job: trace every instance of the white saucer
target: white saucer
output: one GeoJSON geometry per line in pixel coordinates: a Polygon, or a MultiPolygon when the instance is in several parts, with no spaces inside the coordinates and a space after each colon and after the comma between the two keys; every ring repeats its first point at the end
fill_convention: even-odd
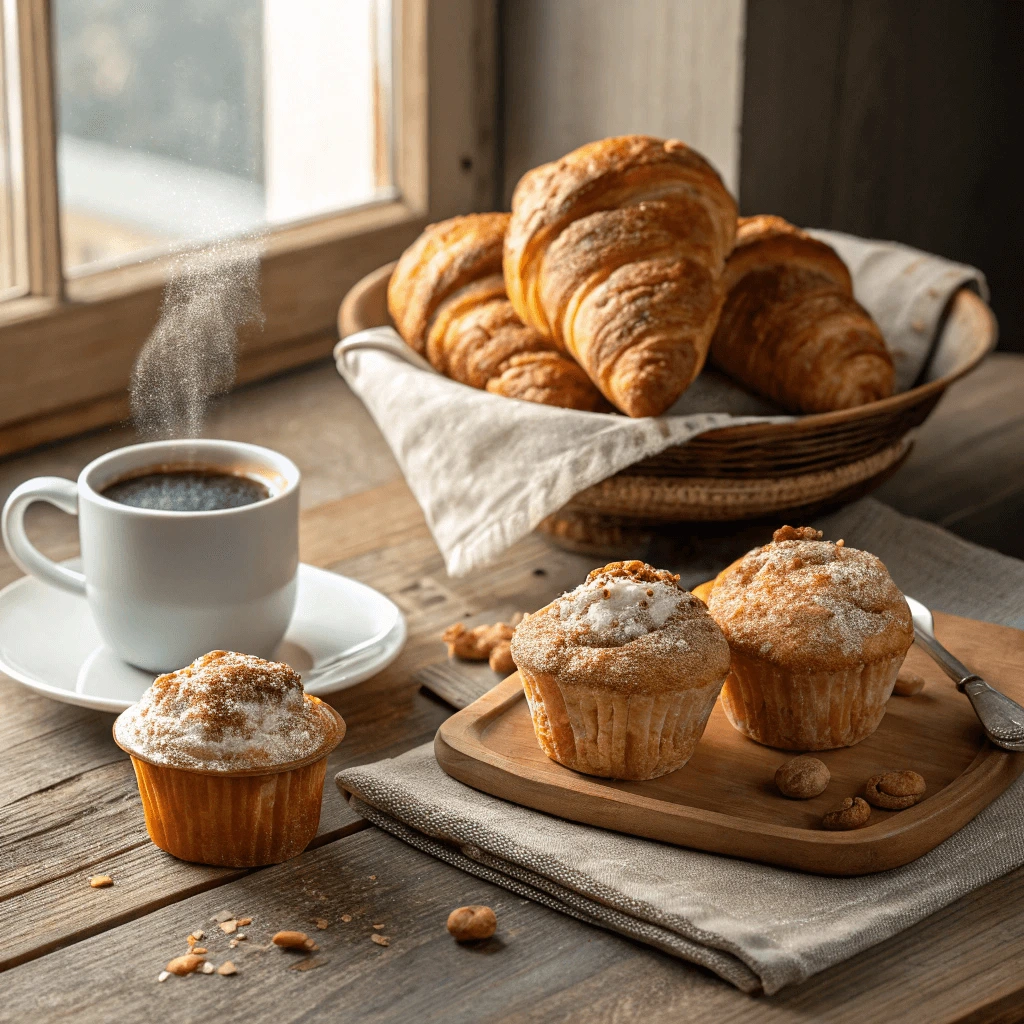
{"type": "MultiPolygon", "coordinates": [[[[84,597],[64,592],[27,576],[0,590],[0,672],[54,700],[104,711],[119,712],[136,702],[155,676],[124,663],[103,644],[84,597]]],[[[351,686],[379,672],[396,658],[404,645],[407,627],[400,611],[388,598],[362,583],[304,564],[299,564],[297,604],[289,629],[275,656],[304,675],[358,643],[380,635],[381,639],[305,689],[318,697],[351,686]]],[[[77,568],[77,559],[64,563],[77,568]]]]}

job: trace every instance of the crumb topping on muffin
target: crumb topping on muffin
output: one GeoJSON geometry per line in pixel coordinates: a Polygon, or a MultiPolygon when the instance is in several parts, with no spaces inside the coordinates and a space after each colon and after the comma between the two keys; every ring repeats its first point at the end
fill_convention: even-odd
{"type": "Polygon", "coordinates": [[[786,526],[775,532],[773,542],[750,552],[719,575],[709,599],[709,609],[734,650],[785,668],[801,670],[840,669],[905,653],[914,638],[909,606],[881,561],[872,554],[845,546],[842,540],[833,543],[822,540],[820,531],[786,526]]]}
{"type": "Polygon", "coordinates": [[[136,703],[117,722],[118,741],[148,761],[185,768],[234,771],[282,765],[315,754],[335,728],[331,713],[304,695],[301,677],[286,664],[269,662],[253,656],[234,652],[212,651],[181,670],[159,676],[136,703]]]}
{"type": "Polygon", "coordinates": [[[729,669],[728,644],[700,601],[678,586],[678,576],[637,561],[615,562],[589,573],[587,581],[526,618],[517,627],[512,640],[512,653],[517,666],[557,675],[565,682],[628,690],[638,690],[668,686],[697,687],[722,678],[729,669]]]}

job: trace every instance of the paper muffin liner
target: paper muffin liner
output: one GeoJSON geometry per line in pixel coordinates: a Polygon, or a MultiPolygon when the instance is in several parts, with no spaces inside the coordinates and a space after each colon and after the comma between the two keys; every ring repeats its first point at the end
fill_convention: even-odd
{"type": "Polygon", "coordinates": [[[156,846],[182,860],[216,866],[254,867],[280,863],[301,853],[317,833],[328,756],[345,735],[345,722],[334,709],[323,703],[334,719],[334,726],[319,751],[304,759],[277,767],[240,771],[199,771],[150,762],[127,747],[137,776],[148,834],[156,846]]]}
{"type": "Polygon", "coordinates": [[[595,687],[561,685],[553,676],[519,668],[538,741],[546,756],[567,767],[586,774],[625,780],[650,780],[681,768],[688,761],[702,735],[724,681],[720,680],[701,687],[669,692],[627,694],[595,687]]]}
{"type": "Polygon", "coordinates": [[[727,716],[737,730],[761,744],[786,750],[817,751],[852,746],[871,735],[880,723],[906,653],[840,671],[792,672],[733,651],[731,668],[722,691],[722,703],[727,716]]]}

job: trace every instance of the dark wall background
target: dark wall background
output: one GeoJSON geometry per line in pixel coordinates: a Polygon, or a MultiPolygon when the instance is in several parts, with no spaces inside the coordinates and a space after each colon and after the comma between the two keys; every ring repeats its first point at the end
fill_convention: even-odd
{"type": "Polygon", "coordinates": [[[1019,154],[1024,107],[1024,4],[1016,0],[748,0],[741,140],[740,206],[743,213],[774,212],[796,223],[897,240],[980,267],[988,277],[1004,349],[1024,351],[1023,179],[1019,154]]]}

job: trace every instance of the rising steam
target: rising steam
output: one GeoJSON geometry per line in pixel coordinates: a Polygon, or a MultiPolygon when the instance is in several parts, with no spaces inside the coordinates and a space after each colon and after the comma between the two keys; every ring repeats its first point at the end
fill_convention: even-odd
{"type": "Polygon", "coordinates": [[[253,238],[220,244],[199,252],[178,255],[163,296],[159,320],[136,359],[131,376],[130,393],[133,418],[139,434],[146,439],[199,437],[210,398],[229,389],[234,382],[237,362],[237,333],[242,325],[263,323],[259,283],[261,243],[253,238]]]}

